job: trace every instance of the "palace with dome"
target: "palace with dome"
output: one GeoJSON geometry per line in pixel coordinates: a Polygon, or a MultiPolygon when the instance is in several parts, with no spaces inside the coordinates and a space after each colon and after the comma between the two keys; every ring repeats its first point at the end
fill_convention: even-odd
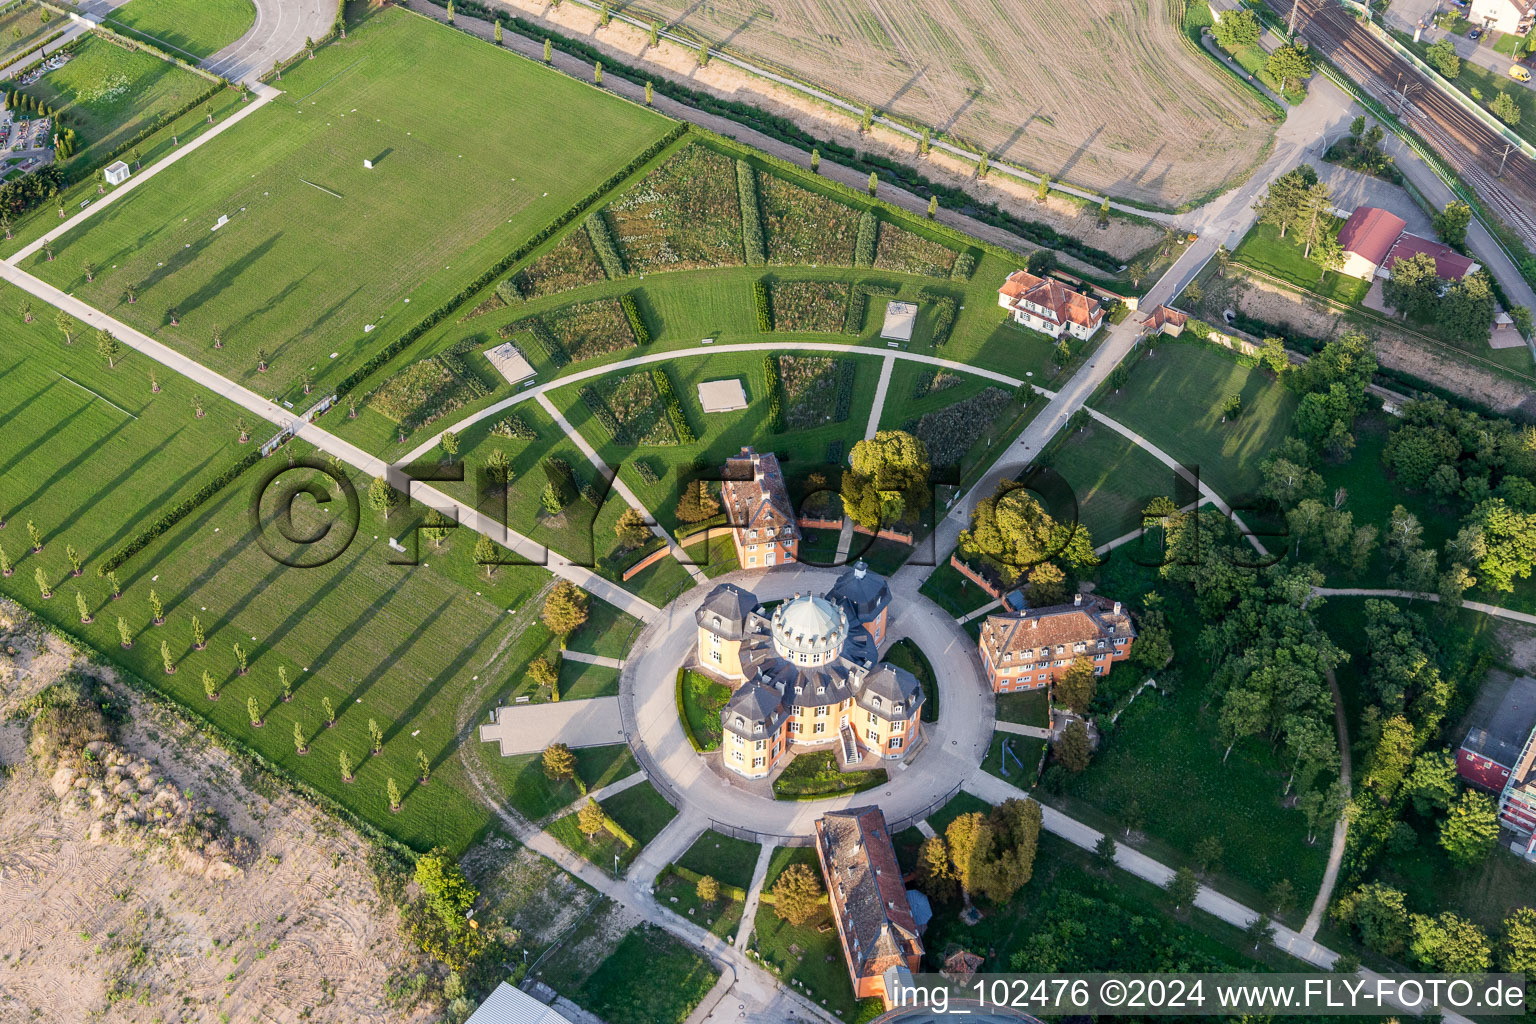
{"type": "Polygon", "coordinates": [[[867,756],[899,759],[912,749],[920,732],[921,686],[912,673],[879,660],[877,645],[885,639],[891,594],[887,581],[858,561],[823,597],[800,593],[768,612],[753,594],[733,584],[721,584],[706,597],[696,613],[698,632],[697,660],[701,669],[735,688],[722,713],[724,766],[746,778],[763,778],[796,753],[834,746],[843,765],[857,764],[867,756]]]}

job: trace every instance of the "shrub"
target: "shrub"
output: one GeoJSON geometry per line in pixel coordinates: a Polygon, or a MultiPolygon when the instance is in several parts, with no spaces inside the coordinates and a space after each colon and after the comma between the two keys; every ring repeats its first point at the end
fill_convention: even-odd
{"type": "Polygon", "coordinates": [[[611,280],[625,275],[625,266],[601,210],[588,216],[585,222],[586,234],[603,272],[611,280]]]}
{"type": "Polygon", "coordinates": [[[772,333],[774,325],[769,298],[768,288],[765,282],[760,280],[753,283],[754,302],[758,331],[762,333],[772,333]]]}
{"type": "Polygon", "coordinates": [[[648,485],[655,485],[660,483],[660,478],[654,467],[648,460],[638,459],[633,462],[634,467],[641,480],[648,485]]]}
{"type": "Polygon", "coordinates": [[[698,439],[692,430],[681,404],[675,392],[669,375],[665,369],[658,367],[652,369],[652,376],[657,390],[666,408],[679,444],[693,444],[698,439]]]}
{"type": "Polygon", "coordinates": [[[857,369],[856,363],[852,360],[839,360],[836,400],[833,419],[838,422],[845,421],[850,414],[857,369]]]}
{"type": "MultiPolygon", "coordinates": [[[[782,433],[785,429],[785,421],[783,407],[783,389],[777,359],[773,354],[769,353],[764,358],[765,390],[769,400],[769,420],[770,428],[773,433],[782,433]]],[[[764,289],[763,304],[766,305],[766,289],[764,289]]],[[[765,314],[760,312],[760,319],[765,314]]]]}
{"type": "Polygon", "coordinates": [[[862,334],[869,292],[861,286],[855,286],[851,291],[846,311],[843,332],[855,336],[862,334]]]}
{"type": "Polygon", "coordinates": [[[950,336],[957,314],[957,301],[954,297],[945,295],[936,295],[931,298],[934,308],[932,323],[932,342],[936,347],[944,345],[950,336]]]}
{"type": "Polygon", "coordinates": [[[877,239],[879,232],[879,223],[873,211],[865,210],[860,217],[854,252],[854,266],[859,267],[871,267],[875,259],[877,239]]]}
{"type": "Polygon", "coordinates": [[[956,258],[950,273],[951,278],[955,280],[969,280],[974,271],[976,262],[974,255],[968,251],[959,254],[956,258]]]}
{"type": "Polygon", "coordinates": [[[514,279],[510,277],[497,283],[495,292],[505,305],[512,305],[523,301],[523,297],[514,279]]]}
{"type": "Polygon", "coordinates": [[[627,293],[620,297],[620,304],[628,321],[637,346],[642,346],[650,343],[652,339],[649,329],[641,314],[633,293],[627,293]]]}
{"type": "Polygon", "coordinates": [[[762,266],[765,261],[765,242],[754,168],[745,160],[738,158],[736,164],[738,194],[741,210],[744,249],[746,262],[749,266],[762,266]]]}
{"type": "Polygon", "coordinates": [[[515,413],[503,419],[492,427],[489,432],[493,436],[506,439],[529,441],[538,440],[539,434],[519,415],[515,413]]]}

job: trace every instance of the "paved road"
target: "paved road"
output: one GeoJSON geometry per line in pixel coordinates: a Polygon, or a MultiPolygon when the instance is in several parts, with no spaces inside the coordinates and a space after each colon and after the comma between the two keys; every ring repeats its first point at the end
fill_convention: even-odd
{"type": "Polygon", "coordinates": [[[336,0],[255,0],[256,20],[243,37],[205,59],[201,67],[232,82],[246,81],[253,84],[276,64],[297,54],[304,49],[306,40],[320,39],[329,32],[337,16],[336,0]]]}

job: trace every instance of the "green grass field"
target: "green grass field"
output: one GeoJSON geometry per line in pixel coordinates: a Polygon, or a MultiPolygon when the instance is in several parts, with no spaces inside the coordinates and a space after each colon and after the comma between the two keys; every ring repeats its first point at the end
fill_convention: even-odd
{"type": "Polygon", "coordinates": [[[68,168],[93,165],[117,147],[209,90],[212,82],[143,51],[132,52],[106,38],[91,36],[74,48],[72,61],[48,73],[22,91],[60,111],[66,125],[75,128],[79,136],[77,152],[63,165],[68,168]]]}
{"type": "Polygon", "coordinates": [[[28,268],[265,394],[297,395],[296,378],[303,372],[332,383],[548,223],[670,127],[663,118],[453,30],[393,7],[375,13],[283,77],[284,94],[189,160],[180,162],[110,210],[59,241],[57,261],[25,260],[28,268]],[[256,373],[258,350],[269,354],[270,373],[256,373]],[[86,261],[101,268],[93,283],[83,281],[86,261]],[[211,348],[214,328],[222,332],[225,348],[211,348]],[[423,87],[421,68],[433,68],[431,88],[423,87]],[[217,233],[210,230],[221,214],[231,218],[217,233]],[[178,311],[180,327],[169,327],[170,309],[178,311]],[[137,289],[137,303],[125,301],[128,287],[137,289]]]}
{"type": "Polygon", "coordinates": [[[1143,510],[1152,498],[1177,494],[1174,471],[1134,442],[1104,424],[1090,421],[1083,430],[1061,435],[1062,443],[1052,451],[1048,462],[1070,485],[1078,503],[1078,522],[1087,529],[1095,544],[1103,544],[1141,527],[1143,510]]]}
{"type": "Polygon", "coordinates": [[[243,36],[256,21],[256,10],[251,0],[132,0],[113,12],[105,23],[113,29],[139,37],[175,55],[194,62],[207,57],[243,36]]]}
{"type": "MultiPolygon", "coordinates": [[[[1369,290],[1370,282],[1341,274],[1332,270],[1326,271],[1304,255],[1304,248],[1296,242],[1294,231],[1281,238],[1277,228],[1269,224],[1256,224],[1245,237],[1233,254],[1234,261],[1284,280],[1308,290],[1347,304],[1359,304],[1369,290]]],[[[1340,225],[1336,218],[1330,230],[1336,231],[1340,225]]]]}
{"type": "Polygon", "coordinates": [[[6,6],[0,14],[0,60],[0,66],[7,64],[29,51],[49,36],[63,29],[67,23],[61,21],[56,15],[30,0],[20,0],[6,6]]]}
{"type": "Polygon", "coordinates": [[[1227,352],[1200,342],[1159,344],[1136,364],[1126,385],[1118,394],[1109,392],[1095,401],[1096,408],[1143,436],[1182,464],[1198,466],[1201,478],[1229,503],[1254,492],[1259,484],[1259,462],[1290,432],[1296,397],[1260,370],[1243,367],[1227,352]],[[1221,405],[1227,394],[1240,393],[1243,410],[1236,421],[1222,422],[1221,405]]]}

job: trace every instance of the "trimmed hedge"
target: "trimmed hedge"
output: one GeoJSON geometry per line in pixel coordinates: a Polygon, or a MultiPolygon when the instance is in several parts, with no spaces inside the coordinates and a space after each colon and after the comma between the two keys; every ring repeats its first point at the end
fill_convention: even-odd
{"type": "Polygon", "coordinates": [[[583,403],[600,422],[614,440],[624,444],[630,441],[628,433],[592,386],[582,386],[579,390],[579,395],[583,403]]]}
{"type": "Polygon", "coordinates": [[[772,333],[774,328],[768,288],[765,282],[760,280],[753,283],[753,291],[754,303],[758,332],[763,333],[772,333]]]}
{"type": "Polygon", "coordinates": [[[697,438],[692,429],[673,387],[669,374],[664,368],[657,367],[652,369],[652,376],[656,387],[666,407],[675,432],[680,444],[691,444],[696,442],[697,438]]]}
{"type": "MultiPolygon", "coordinates": [[[[489,285],[563,227],[573,221],[604,195],[623,182],[639,168],[688,132],[689,125],[680,123],[579,200],[542,229],[391,343],[383,348],[339,383],[336,392],[338,397],[348,394],[369,376],[406,349],[460,306],[489,285]]],[[[555,347],[564,356],[563,348],[555,347]]]]}
{"type": "Polygon", "coordinates": [[[648,327],[640,312],[633,293],[626,293],[619,298],[621,307],[630,325],[637,347],[649,344],[653,340],[648,327]]]}
{"type": "Polygon", "coordinates": [[[743,240],[746,263],[750,266],[763,266],[766,261],[765,237],[762,223],[755,168],[745,160],[738,157],[736,161],[737,181],[743,231],[743,240]]]}
{"type": "Polygon", "coordinates": [[[648,460],[638,459],[632,463],[641,480],[648,485],[655,485],[660,483],[660,479],[654,467],[648,460]]]}
{"type": "Polygon", "coordinates": [[[861,214],[856,239],[854,253],[854,266],[862,268],[872,267],[875,258],[879,227],[878,221],[873,211],[867,209],[861,214]]]}
{"type": "Polygon", "coordinates": [[[769,400],[769,418],[770,428],[773,433],[782,433],[785,429],[785,420],[783,408],[783,390],[776,355],[769,353],[764,356],[764,369],[767,395],[769,400]]]}
{"type": "Polygon", "coordinates": [[[149,527],[97,566],[98,575],[104,576],[120,567],[126,561],[176,525],[262,459],[261,452],[257,449],[251,451],[203,485],[192,495],[163,514],[149,527]]]}
{"type": "Polygon", "coordinates": [[[839,360],[834,422],[844,422],[850,414],[857,368],[857,362],[852,359],[839,360]]]}
{"type": "Polygon", "coordinates": [[[569,356],[561,343],[549,330],[542,320],[536,317],[531,319],[504,326],[498,332],[502,338],[509,339],[520,330],[527,331],[534,343],[542,350],[553,366],[562,368],[570,362],[569,356]]]}
{"type": "Polygon", "coordinates": [[[844,333],[857,336],[863,333],[869,295],[895,296],[899,291],[891,286],[875,283],[855,284],[850,291],[847,309],[845,315],[844,333]]]}
{"type": "Polygon", "coordinates": [[[609,229],[606,219],[600,210],[593,213],[586,218],[584,226],[602,268],[609,279],[616,279],[626,274],[625,264],[609,229]]]}
{"type": "Polygon", "coordinates": [[[936,348],[942,346],[948,341],[957,313],[957,302],[954,297],[945,295],[936,295],[931,298],[934,303],[934,314],[932,324],[932,342],[936,348]]]}
{"type": "Polygon", "coordinates": [[[974,255],[968,251],[959,253],[951,270],[951,279],[961,281],[969,280],[974,271],[976,262],[974,255]]]}

